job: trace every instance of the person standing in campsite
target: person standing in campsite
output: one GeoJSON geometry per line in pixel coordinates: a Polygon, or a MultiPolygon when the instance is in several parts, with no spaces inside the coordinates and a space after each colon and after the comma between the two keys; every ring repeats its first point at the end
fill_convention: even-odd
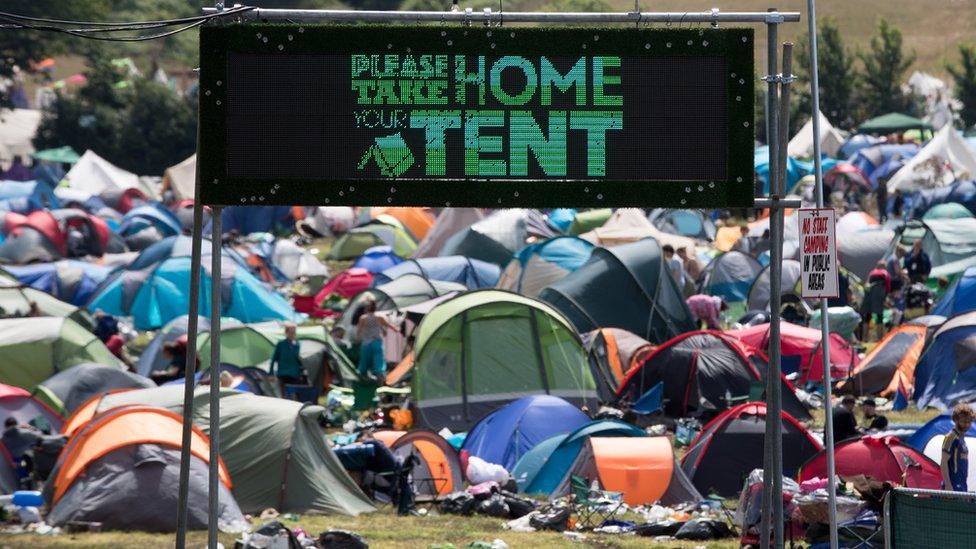
{"type": "Polygon", "coordinates": [[[882,181],[878,183],[876,194],[876,200],[878,211],[878,219],[883,225],[887,220],[887,204],[888,200],[887,187],[886,183],[882,181]]]}
{"type": "Polygon", "coordinates": [[[974,410],[967,404],[958,404],[953,410],[951,417],[955,427],[945,437],[943,441],[940,467],[942,478],[943,489],[960,492],[968,492],[967,478],[969,470],[968,461],[968,448],[966,442],[966,435],[974,421],[974,410]]]}
{"type": "Polygon", "coordinates": [[[904,260],[904,266],[909,278],[913,282],[925,282],[929,275],[932,268],[931,261],[927,253],[923,249],[921,239],[915,241],[911,252],[904,260]]]}
{"type": "Polygon", "coordinates": [[[891,281],[891,289],[893,292],[901,289],[908,277],[903,266],[905,254],[905,250],[900,247],[896,247],[894,255],[889,258],[886,264],[886,268],[889,274],[891,281]]]}
{"type": "Polygon", "coordinates": [[[276,344],[270,363],[270,375],[278,378],[284,395],[284,384],[299,384],[303,382],[303,368],[300,358],[300,344],[297,340],[297,326],[293,323],[289,322],[284,324],[285,338],[276,344]]]}
{"type": "Polygon", "coordinates": [[[674,248],[669,244],[665,244],[662,248],[665,260],[677,283],[679,288],[683,288],[685,281],[685,275],[682,261],[676,257],[674,248]]]}
{"type": "Polygon", "coordinates": [[[684,287],[684,296],[688,297],[694,294],[696,289],[697,283],[701,275],[702,269],[702,265],[693,254],[689,256],[687,248],[681,247],[676,252],[683,264],[683,270],[686,275],[686,279],[684,287]]]}
{"type": "Polygon", "coordinates": [[[366,377],[369,373],[381,379],[386,374],[386,364],[383,347],[383,339],[387,329],[397,329],[384,318],[376,314],[377,305],[375,300],[368,300],[365,305],[365,310],[358,320],[356,328],[356,337],[361,342],[358,366],[358,372],[361,377],[366,377]]]}
{"type": "Polygon", "coordinates": [[[858,428],[854,412],[856,401],[855,397],[851,395],[847,395],[842,398],[840,405],[833,409],[832,415],[835,443],[851,438],[859,436],[858,428]]]}

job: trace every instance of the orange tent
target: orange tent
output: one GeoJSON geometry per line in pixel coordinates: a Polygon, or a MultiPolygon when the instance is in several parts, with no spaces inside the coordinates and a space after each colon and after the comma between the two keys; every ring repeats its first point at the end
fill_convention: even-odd
{"type": "Polygon", "coordinates": [[[714,243],[715,248],[723,252],[731,251],[741,237],[741,231],[739,226],[723,226],[725,227],[718,227],[714,243]]]}
{"type": "Polygon", "coordinates": [[[97,413],[97,409],[105,395],[135,390],[130,388],[123,388],[109,391],[92,396],[75,410],[67,419],[64,423],[61,429],[61,433],[70,437],[81,428],[87,424],[94,418],[97,413]]]}
{"type": "MultiPolygon", "coordinates": [[[[170,410],[147,406],[128,406],[114,409],[95,418],[72,436],[59,457],[54,482],[55,489],[53,499],[55,505],[75,480],[79,478],[88,466],[100,458],[118,449],[139,444],[154,444],[178,448],[182,446],[182,418],[170,410]]],[[[191,454],[209,464],[209,439],[200,429],[194,426],[191,441],[191,454]]],[[[222,460],[219,465],[220,480],[230,489],[231,485],[230,477],[222,460]]]]}
{"type": "Polygon", "coordinates": [[[411,455],[415,455],[416,461],[411,470],[411,481],[415,493],[421,496],[442,496],[462,489],[464,477],[460,460],[456,451],[443,437],[434,432],[426,430],[419,430],[406,433],[399,437],[391,447],[394,454],[403,459],[411,455]]]}
{"type": "Polygon", "coordinates": [[[373,433],[373,438],[382,442],[389,448],[392,448],[396,441],[405,434],[405,431],[393,430],[381,430],[373,433]]]}
{"type": "Polygon", "coordinates": [[[418,242],[424,238],[433,225],[435,218],[426,208],[414,207],[375,207],[370,209],[370,218],[375,219],[382,215],[387,215],[392,217],[399,221],[407,231],[409,231],[413,237],[418,242]]]}
{"type": "Polygon", "coordinates": [[[922,325],[902,324],[891,331],[859,362],[849,378],[838,384],[838,391],[859,395],[878,395],[888,397],[895,395],[901,385],[910,395],[913,391],[915,369],[925,345],[927,327],[922,325]]]}

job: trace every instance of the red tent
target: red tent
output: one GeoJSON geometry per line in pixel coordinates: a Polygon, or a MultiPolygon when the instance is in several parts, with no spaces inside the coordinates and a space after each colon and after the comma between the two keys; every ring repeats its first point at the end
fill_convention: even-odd
{"type": "Polygon", "coordinates": [[[372,283],[374,275],[364,268],[350,268],[339,273],[327,282],[315,297],[314,301],[317,306],[321,306],[322,302],[333,294],[338,294],[344,298],[348,299],[364,290],[368,289],[372,283]]]}
{"type": "MultiPolygon", "coordinates": [[[[783,363],[787,364],[790,360],[799,361],[800,382],[812,381],[819,382],[823,378],[823,365],[820,330],[808,328],[783,321],[781,323],[780,336],[783,363]]],[[[858,362],[858,356],[849,344],[838,334],[830,333],[830,344],[831,378],[843,380],[858,362]]],[[[766,353],[769,348],[769,324],[763,324],[738,330],[730,330],[726,333],[766,353]]]]}
{"type": "MultiPolygon", "coordinates": [[[[895,437],[866,436],[859,439],[853,439],[837,444],[835,448],[836,475],[843,476],[865,475],[879,481],[888,481],[894,484],[914,488],[939,490],[941,486],[940,466],[921,452],[901,442],[895,437]]],[[[818,477],[822,478],[826,477],[826,452],[820,452],[801,467],[798,476],[800,482],[818,477]]]]}
{"type": "Polygon", "coordinates": [[[10,219],[7,220],[8,230],[11,235],[16,236],[20,234],[24,227],[29,227],[34,229],[54,245],[58,252],[63,256],[67,256],[67,245],[65,237],[59,226],[58,221],[52,213],[48,210],[38,210],[18,220],[10,219]]]}

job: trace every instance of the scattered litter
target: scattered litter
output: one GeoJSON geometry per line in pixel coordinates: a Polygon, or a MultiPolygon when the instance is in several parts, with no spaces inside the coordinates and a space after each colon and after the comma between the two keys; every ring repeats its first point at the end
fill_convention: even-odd
{"type": "Polygon", "coordinates": [[[573,531],[566,531],[562,534],[568,539],[577,542],[583,542],[587,539],[585,535],[581,533],[573,531]]]}

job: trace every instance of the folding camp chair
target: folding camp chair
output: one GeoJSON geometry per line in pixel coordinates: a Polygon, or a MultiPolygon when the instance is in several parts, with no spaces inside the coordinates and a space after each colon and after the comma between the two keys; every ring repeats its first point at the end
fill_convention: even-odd
{"type": "Polygon", "coordinates": [[[613,518],[622,506],[623,502],[621,493],[592,489],[587,481],[579,476],[571,475],[571,486],[573,497],[573,510],[577,517],[577,529],[596,528],[605,521],[613,518]]]}

